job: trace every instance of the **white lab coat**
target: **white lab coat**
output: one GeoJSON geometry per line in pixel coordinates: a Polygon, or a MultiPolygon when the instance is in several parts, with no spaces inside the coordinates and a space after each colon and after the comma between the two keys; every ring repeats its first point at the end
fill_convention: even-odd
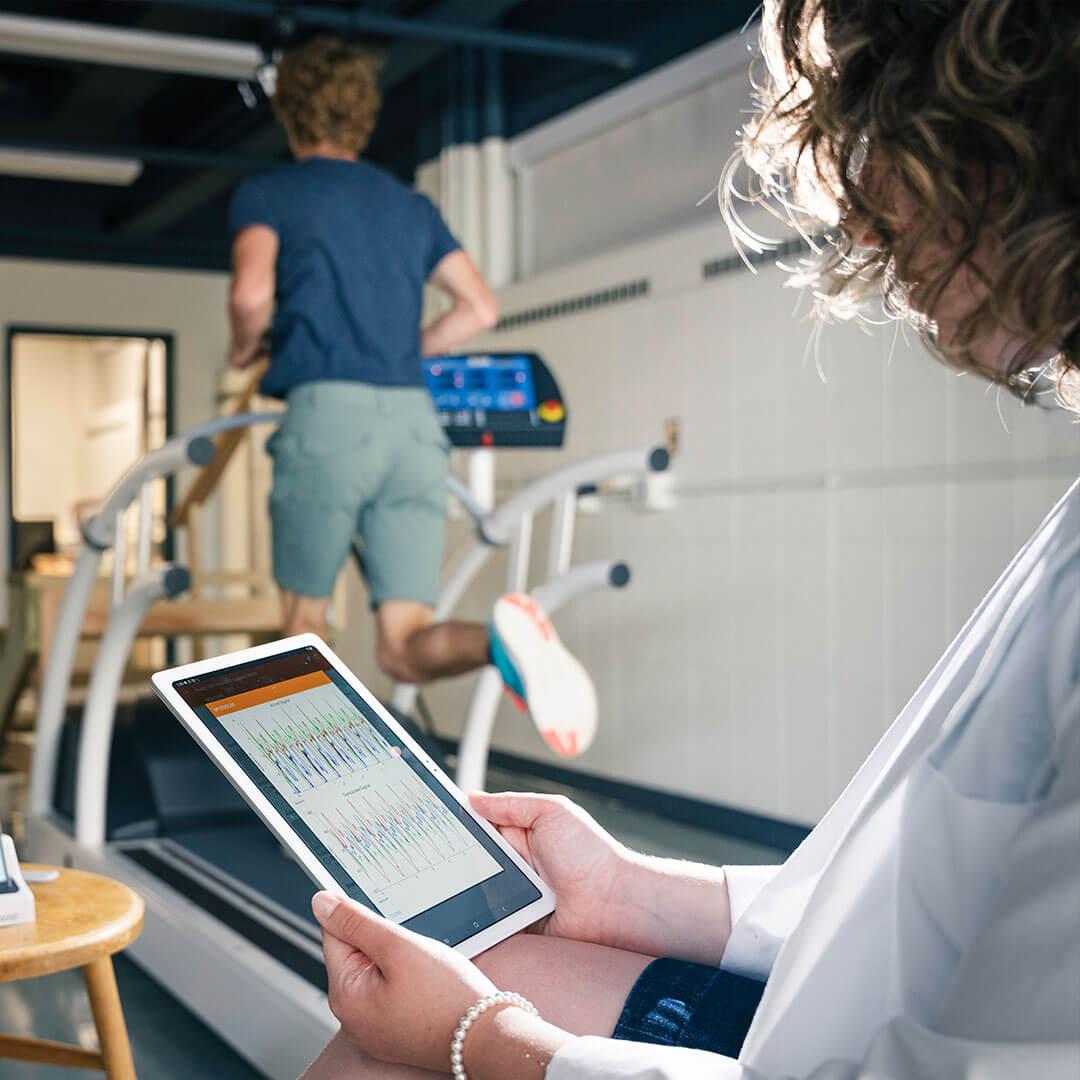
{"type": "Polygon", "coordinates": [[[1022,550],[817,828],[781,868],[728,868],[733,928],[722,966],[769,981],[738,1061],[699,1051],[590,1038],[572,1040],[547,1068],[551,1080],[1080,1080],[1080,481],[1022,550]]]}

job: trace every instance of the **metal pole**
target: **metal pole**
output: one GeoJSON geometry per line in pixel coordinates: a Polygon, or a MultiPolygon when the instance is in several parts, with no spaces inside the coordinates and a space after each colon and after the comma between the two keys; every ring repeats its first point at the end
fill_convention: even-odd
{"type": "Polygon", "coordinates": [[[153,522],[152,485],[148,482],[143,487],[140,493],[137,544],[137,558],[135,572],[136,576],[145,574],[150,568],[153,522]]]}
{"type": "Polygon", "coordinates": [[[66,589],[57,621],[41,686],[28,802],[30,814],[38,816],[46,814],[51,807],[60,736],[63,724],[67,694],[84,618],[96,580],[98,567],[104,552],[87,544],[81,551],[66,589]]]}
{"type": "Polygon", "coordinates": [[[510,540],[507,562],[507,580],[506,591],[510,593],[522,593],[527,590],[530,564],[533,520],[533,513],[529,511],[521,514],[520,521],[510,540]]]}
{"type": "Polygon", "coordinates": [[[121,511],[117,516],[113,549],[113,563],[111,579],[110,604],[110,609],[114,609],[119,606],[123,599],[125,587],[126,567],[127,524],[125,511],[121,511]]]}
{"type": "Polygon", "coordinates": [[[549,541],[547,579],[552,579],[566,572],[570,567],[574,535],[577,498],[577,492],[572,490],[565,493],[554,501],[549,541]]]}
{"type": "Polygon", "coordinates": [[[481,525],[490,511],[474,498],[472,490],[458,477],[451,472],[447,479],[447,486],[451,495],[455,497],[477,525],[481,525]]]}
{"type": "Polygon", "coordinates": [[[136,580],[112,615],[98,650],[91,676],[77,754],[78,770],[76,779],[75,838],[80,847],[98,849],[104,845],[106,837],[107,790],[112,736],[118,695],[129,652],[147,611],[154,602],[181,593],[189,587],[191,577],[184,568],[170,566],[136,580]]]}
{"type": "Polygon", "coordinates": [[[0,44],[5,52],[191,74],[228,79],[252,79],[263,58],[262,51],[255,44],[135,29],[106,24],[3,13],[0,17],[0,44]]]}
{"type": "Polygon", "coordinates": [[[495,472],[495,451],[491,448],[479,448],[469,452],[467,459],[468,479],[468,487],[476,504],[488,514],[494,510],[496,493],[495,472]]]}
{"type": "Polygon", "coordinates": [[[459,741],[455,779],[459,787],[466,792],[483,787],[493,732],[502,690],[501,676],[495,667],[489,665],[481,673],[474,690],[462,735],[459,741]]]}

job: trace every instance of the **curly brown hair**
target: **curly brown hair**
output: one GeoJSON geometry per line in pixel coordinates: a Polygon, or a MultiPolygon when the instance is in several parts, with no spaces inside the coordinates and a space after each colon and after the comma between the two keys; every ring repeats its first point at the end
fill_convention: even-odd
{"type": "Polygon", "coordinates": [[[1076,386],[1080,363],[1080,4],[1040,0],[765,0],[761,40],[766,72],[755,80],[760,109],[743,131],[741,153],[756,180],[750,197],[781,206],[805,232],[809,216],[833,225],[807,274],[825,310],[837,310],[880,288],[890,314],[910,319],[945,362],[1018,388],[1031,384],[1033,367],[1054,353],[1062,380],[1076,386]],[[989,367],[977,354],[977,345],[1007,337],[1021,343],[989,367]],[[945,303],[955,309],[955,329],[946,336],[927,315],[945,303]],[[956,312],[957,294],[967,299],[956,312]]]}
{"type": "Polygon", "coordinates": [[[341,149],[359,154],[366,146],[374,129],[381,105],[375,62],[373,57],[337,38],[323,35],[287,51],[278,66],[273,105],[275,114],[286,128],[294,144],[300,147],[310,147],[327,142],[341,149]]]}

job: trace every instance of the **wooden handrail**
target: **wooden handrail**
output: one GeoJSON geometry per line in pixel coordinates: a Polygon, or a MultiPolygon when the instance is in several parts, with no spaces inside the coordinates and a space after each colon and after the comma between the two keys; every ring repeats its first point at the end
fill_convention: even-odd
{"type": "MultiPolygon", "coordinates": [[[[173,528],[187,526],[193,509],[202,505],[215,489],[232,457],[248,434],[248,428],[236,428],[220,434],[215,441],[215,454],[211,461],[198,474],[171,516],[170,523],[173,528]]],[[[262,360],[253,367],[251,379],[241,392],[234,407],[228,415],[236,415],[250,410],[252,402],[258,391],[258,386],[269,365],[269,360],[262,360]]]]}

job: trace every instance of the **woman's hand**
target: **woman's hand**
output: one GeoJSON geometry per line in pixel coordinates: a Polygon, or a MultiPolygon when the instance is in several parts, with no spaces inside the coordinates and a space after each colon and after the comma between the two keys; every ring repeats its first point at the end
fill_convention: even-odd
{"type": "MultiPolygon", "coordinates": [[[[313,898],[312,909],[322,928],[330,1007],[346,1036],[375,1059],[447,1073],[452,1039],[462,1017],[478,1000],[495,992],[494,984],[471,962],[447,946],[399,927],[351,900],[323,892],[313,898]]],[[[466,1067],[472,1076],[542,1076],[547,1062],[568,1035],[513,1006],[498,1006],[485,1012],[465,1039],[466,1067]]]]}
{"type": "Polygon", "coordinates": [[[328,976],[329,1006],[348,1036],[370,1055],[381,1060],[446,1072],[454,1030],[465,1012],[481,998],[495,992],[495,986],[475,965],[447,946],[401,928],[351,900],[320,892],[313,900],[312,908],[323,930],[323,944],[328,976]]]}
{"type": "Polygon", "coordinates": [[[491,794],[475,792],[469,796],[473,807],[499,829],[500,833],[556,893],[557,905],[553,914],[537,926],[538,931],[563,938],[624,947],[621,931],[624,878],[632,868],[633,854],[599,826],[587,812],[563,796],[510,793],[491,794]]]}
{"type": "Polygon", "coordinates": [[[718,965],[730,933],[730,912],[726,881],[721,868],[646,856],[631,851],[608,834],[584,810],[562,796],[511,793],[489,794],[476,792],[470,796],[473,807],[491,823],[556,893],[555,913],[534,928],[541,933],[628,950],[650,956],[667,956],[718,965]]]}

